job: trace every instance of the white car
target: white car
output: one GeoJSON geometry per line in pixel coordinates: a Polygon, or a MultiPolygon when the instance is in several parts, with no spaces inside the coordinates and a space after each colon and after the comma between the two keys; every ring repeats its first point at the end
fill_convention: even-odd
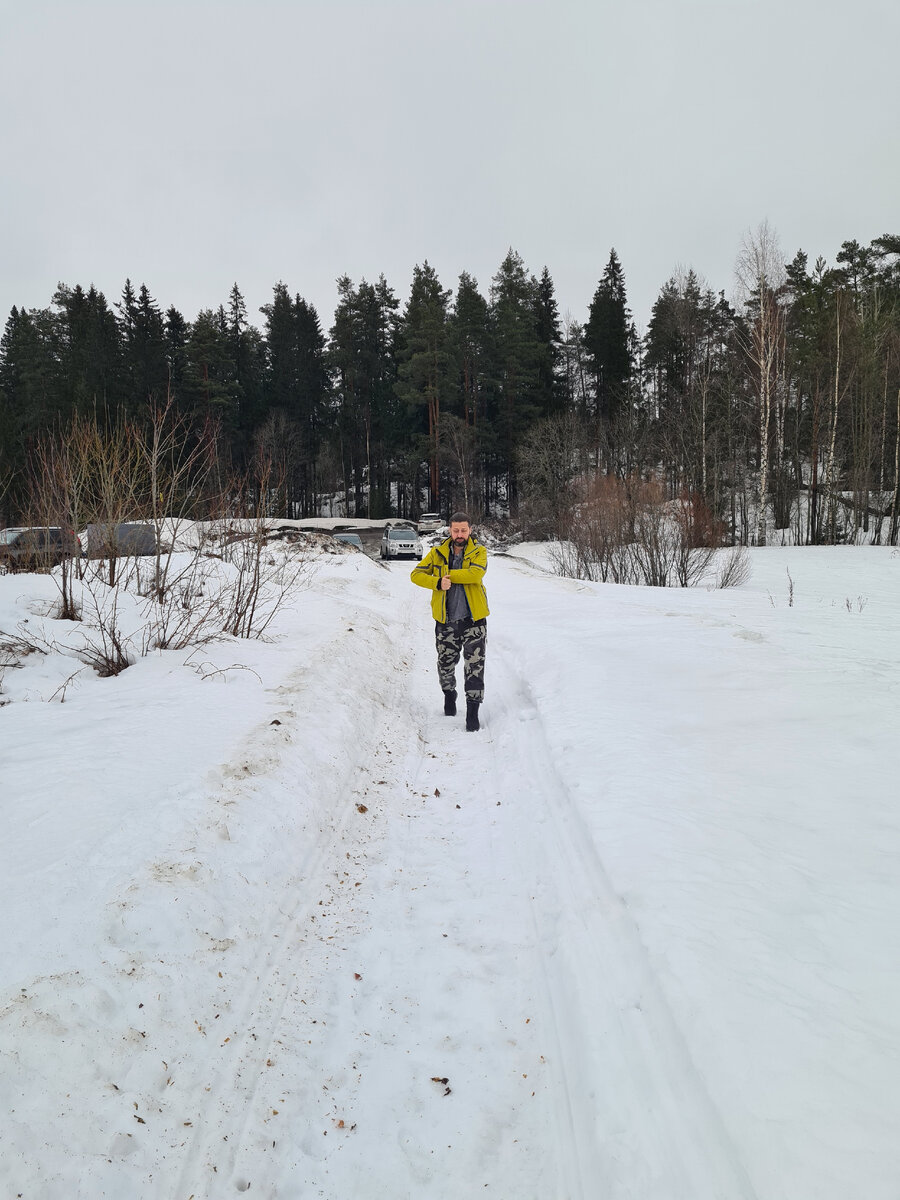
{"type": "Polygon", "coordinates": [[[439,514],[435,513],[423,513],[420,517],[417,528],[419,534],[433,533],[441,527],[441,520],[439,514]]]}
{"type": "Polygon", "coordinates": [[[381,559],[399,558],[406,556],[421,559],[424,553],[423,545],[415,530],[408,528],[393,526],[389,526],[385,528],[381,543],[381,559]]]}

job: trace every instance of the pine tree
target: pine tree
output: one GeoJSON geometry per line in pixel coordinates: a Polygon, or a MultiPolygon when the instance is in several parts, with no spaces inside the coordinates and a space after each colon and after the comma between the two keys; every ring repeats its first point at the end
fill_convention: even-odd
{"type": "Polygon", "coordinates": [[[541,345],[537,337],[534,318],[537,283],[527,272],[521,256],[511,248],[491,282],[491,314],[494,349],[494,369],[497,393],[494,425],[497,441],[496,472],[505,477],[505,498],[510,513],[516,512],[517,496],[515,465],[515,449],[518,438],[539,414],[537,393],[541,345]]]}
{"type": "Polygon", "coordinates": [[[450,389],[448,339],[448,307],[451,291],[442,287],[435,271],[427,261],[414,269],[412,284],[402,323],[402,347],[400,351],[396,390],[412,419],[426,437],[427,455],[429,463],[429,508],[440,512],[440,425],[442,404],[446,402],[450,389]]]}
{"type": "Polygon", "coordinates": [[[384,515],[387,510],[387,482],[389,471],[384,437],[391,421],[393,389],[396,376],[396,297],[382,275],[374,286],[363,279],[356,289],[347,275],[338,280],[338,301],[327,354],[337,405],[337,434],[346,494],[353,490],[355,512],[384,515]]]}
{"type": "MultiPolygon", "coordinates": [[[[316,310],[299,295],[292,299],[285,284],[280,282],[275,285],[272,303],[263,307],[267,331],[266,420],[269,424],[273,414],[279,414],[284,429],[290,430],[289,454],[281,456],[289,511],[310,515],[316,507],[316,464],[320,446],[322,426],[327,407],[328,381],[325,357],[325,344],[316,310]]],[[[252,363],[252,342],[245,341],[248,365],[252,363]]]]}
{"type": "Polygon", "coordinates": [[[455,376],[458,402],[457,411],[466,425],[478,428],[482,414],[483,400],[488,384],[487,377],[491,352],[490,313],[488,303],[478,290],[477,281],[466,272],[460,274],[452,313],[449,320],[449,343],[455,376]]]}
{"type": "Polygon", "coordinates": [[[231,359],[224,311],[221,307],[216,311],[205,309],[201,310],[190,327],[187,348],[186,383],[191,406],[219,424],[226,437],[230,439],[235,430],[238,410],[237,388],[234,379],[234,365],[231,359]]]}
{"type": "Polygon", "coordinates": [[[304,517],[314,515],[317,489],[317,462],[321,447],[328,402],[328,380],[326,364],[326,347],[316,308],[297,295],[294,303],[297,344],[297,378],[298,400],[296,419],[300,427],[303,449],[298,500],[304,517]]]}
{"type": "Polygon", "coordinates": [[[377,353],[373,391],[373,405],[375,416],[370,462],[369,513],[371,517],[387,516],[392,512],[391,486],[396,473],[396,449],[405,431],[401,424],[401,409],[396,396],[401,319],[399,314],[400,302],[382,273],[374,287],[377,353]]]}

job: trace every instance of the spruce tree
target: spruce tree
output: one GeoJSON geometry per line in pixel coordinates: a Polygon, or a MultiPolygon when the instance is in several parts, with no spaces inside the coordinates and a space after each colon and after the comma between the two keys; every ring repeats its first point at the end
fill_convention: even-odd
{"type": "Polygon", "coordinates": [[[564,409],[566,392],[562,378],[562,334],[553,281],[546,265],[535,289],[534,299],[535,331],[539,347],[535,400],[543,417],[555,415],[564,409]]]}
{"type": "Polygon", "coordinates": [[[119,337],[114,314],[108,307],[104,296],[92,286],[86,293],[79,284],[72,288],[60,283],[53,298],[53,304],[58,310],[59,347],[63,394],[60,401],[66,409],[104,413],[117,407],[120,399],[116,390],[120,359],[119,337]]]}
{"type": "Polygon", "coordinates": [[[593,377],[597,415],[603,432],[610,441],[614,440],[614,428],[627,402],[628,386],[631,377],[632,361],[629,346],[629,332],[631,317],[627,305],[624,274],[614,247],[591,303],[587,322],[584,328],[584,339],[593,377]]]}
{"type": "Polygon", "coordinates": [[[167,395],[169,380],[165,326],[159,307],[144,283],[136,296],[130,280],[126,279],[121,301],[117,306],[119,317],[118,321],[122,345],[124,404],[133,411],[143,411],[148,403],[163,401],[167,395]]]}
{"type": "Polygon", "coordinates": [[[217,311],[202,309],[191,325],[188,340],[186,382],[191,407],[217,423],[230,441],[236,427],[238,407],[238,397],[226,328],[224,310],[220,307],[217,311]]]}

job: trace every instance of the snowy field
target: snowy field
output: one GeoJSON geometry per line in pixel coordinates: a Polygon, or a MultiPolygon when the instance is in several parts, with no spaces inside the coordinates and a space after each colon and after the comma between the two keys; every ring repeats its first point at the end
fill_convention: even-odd
{"type": "MultiPolygon", "coordinates": [[[[105,680],[60,655],[29,655],[0,682],[0,897],[0,1197],[30,1200],[220,1200],[241,1194],[283,1200],[782,1200],[897,1200],[900,1177],[900,813],[896,746],[900,715],[900,556],[886,548],[755,550],[752,579],[737,591],[657,591],[564,581],[550,574],[539,546],[490,558],[487,687],[480,734],[441,714],[427,593],[409,584],[409,563],[383,566],[355,553],[328,555],[264,642],[224,641],[195,653],[158,653],[105,680]]],[[[0,632],[41,626],[55,587],[46,577],[0,577],[0,632]]]]}

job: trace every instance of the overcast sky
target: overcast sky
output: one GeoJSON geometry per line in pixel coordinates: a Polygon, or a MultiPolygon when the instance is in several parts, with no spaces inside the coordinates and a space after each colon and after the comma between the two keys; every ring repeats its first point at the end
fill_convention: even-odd
{"type": "Polygon", "coordinates": [[[217,307],[238,281],[255,324],[278,279],[316,305],[326,331],[332,322],[338,275],[386,279],[405,301],[414,264],[429,260],[448,288],[468,269],[485,291],[510,245],[535,275],[548,265],[561,311],[582,320],[613,245],[624,268],[629,301],[642,330],[660,286],[681,265],[730,295],[740,238],[765,218],[778,233],[787,259],[800,248],[833,261],[842,241],[900,232],[900,4],[895,0],[470,0],[153,0],[0,0],[0,322],[13,306],[46,307],[58,282],[98,286],[114,304],[127,277],[192,320],[202,307],[217,307]]]}

